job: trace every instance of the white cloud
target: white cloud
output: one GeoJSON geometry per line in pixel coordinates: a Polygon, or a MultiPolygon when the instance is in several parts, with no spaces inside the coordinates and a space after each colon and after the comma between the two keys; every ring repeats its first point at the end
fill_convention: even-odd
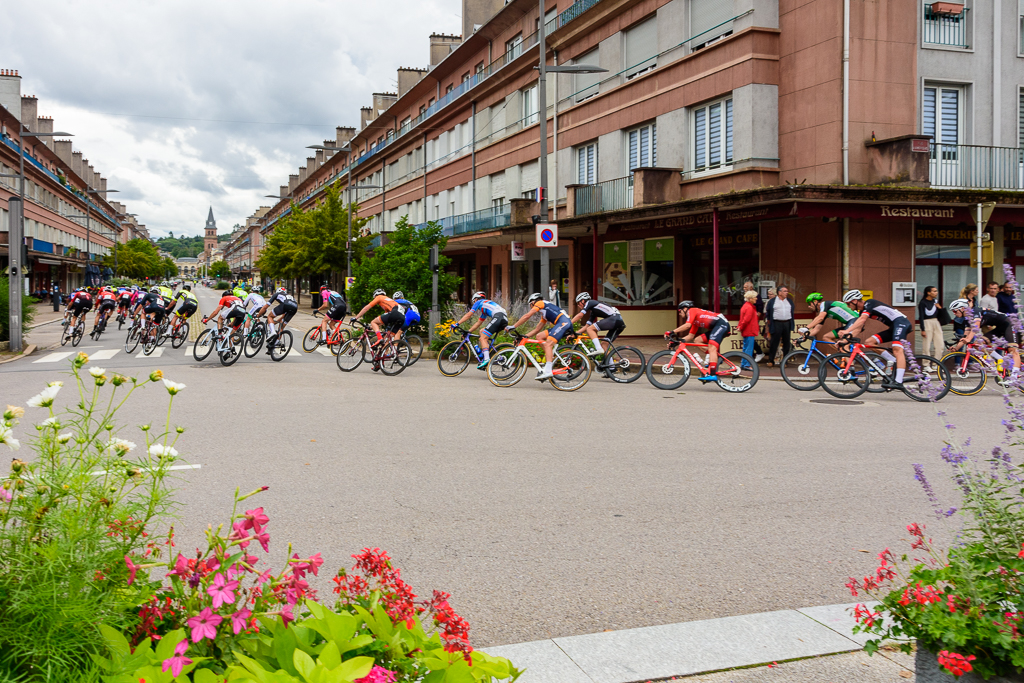
{"type": "Polygon", "coordinates": [[[460,33],[461,0],[326,1],[217,0],[144,3],[112,0],[97,4],[70,0],[40,0],[5,7],[6,25],[19,27],[0,42],[0,67],[20,70],[23,93],[39,96],[39,115],[53,116],[56,128],[74,133],[74,144],[120,194],[110,196],[125,202],[153,234],[200,234],[210,204],[224,233],[266,201],[310,155],[305,146],[333,138],[335,125],[359,126],[359,107],[370,105],[371,92],[394,91],[398,66],[425,66],[428,61],[428,37],[431,32],[460,33]]]}

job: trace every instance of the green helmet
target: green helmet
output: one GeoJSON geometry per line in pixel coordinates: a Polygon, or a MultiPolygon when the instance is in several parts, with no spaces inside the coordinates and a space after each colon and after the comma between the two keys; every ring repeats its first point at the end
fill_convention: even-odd
{"type": "Polygon", "coordinates": [[[806,297],[806,304],[811,305],[815,302],[824,300],[823,294],[817,292],[813,292],[806,297]]]}

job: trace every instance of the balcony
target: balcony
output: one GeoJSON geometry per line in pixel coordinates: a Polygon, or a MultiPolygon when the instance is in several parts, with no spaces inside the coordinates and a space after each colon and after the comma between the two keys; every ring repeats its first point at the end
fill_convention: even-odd
{"type": "Polygon", "coordinates": [[[442,218],[434,221],[421,223],[416,225],[417,229],[425,227],[432,223],[436,223],[441,226],[443,235],[451,237],[480,232],[494,230],[509,226],[511,222],[511,204],[507,203],[502,205],[464,214],[442,218]]]}
{"type": "Polygon", "coordinates": [[[1018,148],[930,143],[929,178],[932,187],[941,188],[962,188],[1004,190],[1024,190],[1024,150],[1018,148]]]}
{"type": "Polygon", "coordinates": [[[632,175],[591,185],[578,186],[573,188],[575,204],[574,211],[575,216],[632,208],[634,204],[634,180],[632,175]]]}
{"type": "Polygon", "coordinates": [[[922,38],[923,44],[963,48],[968,48],[967,37],[967,15],[968,9],[963,4],[950,2],[937,2],[924,5],[924,16],[922,38]]]}

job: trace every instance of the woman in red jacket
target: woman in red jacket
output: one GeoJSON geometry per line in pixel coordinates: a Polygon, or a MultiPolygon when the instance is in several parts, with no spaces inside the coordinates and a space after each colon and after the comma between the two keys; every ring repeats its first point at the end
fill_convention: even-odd
{"type": "Polygon", "coordinates": [[[744,292],[744,298],[745,302],[741,308],[738,328],[740,333],[743,338],[743,352],[752,357],[754,356],[754,349],[756,338],[758,334],[758,315],[755,303],[757,298],[757,292],[752,290],[744,292]]]}

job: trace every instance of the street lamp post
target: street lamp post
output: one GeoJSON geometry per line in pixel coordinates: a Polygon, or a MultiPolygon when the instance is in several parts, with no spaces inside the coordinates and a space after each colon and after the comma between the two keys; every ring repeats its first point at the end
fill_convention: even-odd
{"type": "MultiPolygon", "coordinates": [[[[115,277],[118,277],[118,258],[119,240],[115,238],[114,247],[114,259],[115,263],[114,272],[115,277]]],[[[120,214],[120,213],[115,215],[119,218],[137,217],[137,214],[128,213],[120,214]]],[[[123,230],[123,222],[122,224],[122,232],[123,230]]]]}
{"type": "Polygon", "coordinates": [[[41,132],[35,133],[25,130],[23,124],[19,121],[19,174],[0,174],[0,177],[19,177],[18,215],[11,214],[9,224],[8,241],[9,263],[9,345],[11,351],[20,352],[22,348],[22,320],[21,316],[22,300],[22,288],[21,281],[24,264],[22,260],[22,248],[25,239],[24,228],[25,175],[24,171],[25,137],[71,137],[72,134],[64,132],[41,132]]]}

